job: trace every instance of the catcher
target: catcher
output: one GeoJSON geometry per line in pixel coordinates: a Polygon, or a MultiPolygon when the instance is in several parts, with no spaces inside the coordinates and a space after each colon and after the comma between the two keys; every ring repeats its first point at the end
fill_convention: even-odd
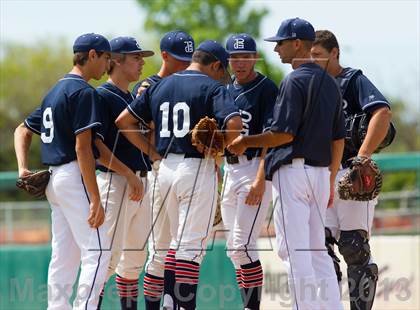
{"type": "Polygon", "coordinates": [[[347,119],[347,134],[341,168],[337,174],[336,183],[339,197],[333,195],[333,190],[330,200],[334,208],[327,209],[326,222],[326,243],[328,251],[334,262],[338,280],[341,281],[341,274],[339,266],[339,260],[334,253],[334,245],[337,244],[339,250],[348,266],[347,273],[350,290],[350,304],[352,310],[367,310],[372,308],[378,276],[378,268],[372,259],[369,242],[375,206],[382,182],[382,178],[376,165],[370,158],[374,152],[392,142],[395,131],[390,125],[391,114],[389,103],[385,98],[360,70],[340,67],[339,58],[340,49],[336,37],[328,30],[316,31],[316,38],[311,51],[312,57],[332,75],[338,80],[343,98],[343,109],[347,119]],[[353,120],[362,113],[368,115],[370,120],[365,134],[360,135],[358,127],[353,120]],[[329,62],[321,61],[327,58],[329,62]]]}

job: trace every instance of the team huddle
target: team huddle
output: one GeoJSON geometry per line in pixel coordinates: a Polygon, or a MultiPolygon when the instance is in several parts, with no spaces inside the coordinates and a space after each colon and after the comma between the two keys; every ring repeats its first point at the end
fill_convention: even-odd
{"type": "Polygon", "coordinates": [[[73,68],[47,93],[40,106],[15,130],[15,146],[20,178],[30,174],[28,156],[33,132],[41,137],[42,163],[50,168],[50,178],[45,192],[51,208],[52,226],[52,253],[48,271],[48,310],[100,309],[107,281],[114,275],[122,309],[137,309],[140,273],[144,270],[143,289],[145,309],[195,310],[200,268],[211,235],[218,200],[227,241],[226,252],[234,266],[244,309],[260,309],[264,274],[257,250],[257,240],[271,203],[274,208],[274,222],[278,255],[286,266],[293,309],[343,309],[340,287],[342,276],[335,244],[346,262],[351,310],[368,310],[372,308],[379,271],[370,252],[369,242],[376,199],[345,200],[337,191],[337,183],[355,163],[368,160],[383,142],[389,129],[391,115],[388,101],[360,70],[341,67],[339,61],[340,49],[334,34],[327,30],[315,31],[312,25],[303,19],[293,18],[282,22],[276,35],[264,40],[276,43],[275,50],[283,63],[291,64],[293,71],[284,78],[279,87],[268,77],[254,70],[259,57],[255,41],[250,34],[230,34],[224,47],[214,40],[207,40],[196,46],[193,38],[184,31],[170,31],[159,41],[162,64],[159,72],[138,82],[146,58],[155,55],[153,51],[142,49],[135,38],[118,37],[108,41],[103,35],[88,33],[77,38],[73,46],[73,68]],[[214,120],[224,140],[223,158],[192,143],[192,129],[206,116],[214,120]],[[370,117],[366,133],[358,146],[348,140],[348,120],[362,114],[370,117]],[[100,79],[107,72],[109,79],[96,89],[87,82],[100,79]],[[81,267],[76,297],[71,305],[72,289],[81,267]]]}

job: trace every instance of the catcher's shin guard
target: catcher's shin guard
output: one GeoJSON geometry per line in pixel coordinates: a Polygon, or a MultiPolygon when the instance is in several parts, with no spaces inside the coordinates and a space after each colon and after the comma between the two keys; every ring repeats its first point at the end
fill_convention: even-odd
{"type": "Polygon", "coordinates": [[[340,236],[338,243],[338,247],[339,251],[343,257],[348,266],[353,265],[367,265],[370,258],[370,245],[369,247],[367,232],[363,230],[351,230],[349,231],[341,231],[340,236]]]}
{"type": "Polygon", "coordinates": [[[334,249],[334,245],[338,243],[336,239],[332,236],[332,232],[329,228],[325,227],[325,244],[329,255],[332,259],[337,277],[338,282],[340,283],[342,279],[342,271],[341,273],[339,262],[340,264],[340,260],[335,253],[334,249]]]}
{"type": "Polygon", "coordinates": [[[353,230],[351,231],[341,231],[340,238],[338,242],[339,251],[343,255],[348,267],[347,271],[350,297],[350,302],[351,310],[371,310],[376,290],[376,285],[378,278],[378,268],[376,264],[369,264],[370,256],[370,247],[367,232],[363,230],[353,230]]]}
{"type": "Polygon", "coordinates": [[[356,265],[348,266],[347,272],[348,276],[350,299],[350,306],[351,310],[368,310],[372,309],[373,303],[375,297],[376,289],[378,278],[378,268],[376,264],[372,263],[373,264],[361,265],[356,265]]]}

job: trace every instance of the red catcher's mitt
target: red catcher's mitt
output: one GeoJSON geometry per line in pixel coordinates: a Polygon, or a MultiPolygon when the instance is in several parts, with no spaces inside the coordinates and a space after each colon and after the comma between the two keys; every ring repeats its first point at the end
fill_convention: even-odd
{"type": "Polygon", "coordinates": [[[41,170],[43,171],[34,172],[19,178],[16,182],[16,186],[21,189],[27,192],[36,198],[45,198],[45,190],[48,184],[50,176],[50,171],[46,170],[41,170]]]}
{"type": "Polygon", "coordinates": [[[222,132],[218,130],[218,128],[216,120],[206,116],[199,121],[195,126],[192,131],[192,145],[194,145],[200,153],[204,153],[206,156],[213,157],[217,156],[222,155],[225,147],[224,142],[224,136],[222,132]]]}
{"type": "Polygon", "coordinates": [[[347,200],[368,201],[377,197],[382,187],[382,175],[376,163],[372,159],[365,157],[355,157],[352,162],[349,169],[339,181],[338,186],[338,193],[341,200],[347,200]]]}

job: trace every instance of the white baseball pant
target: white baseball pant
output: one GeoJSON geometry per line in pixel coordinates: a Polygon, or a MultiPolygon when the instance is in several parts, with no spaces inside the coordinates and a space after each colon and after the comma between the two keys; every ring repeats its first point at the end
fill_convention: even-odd
{"type": "Polygon", "coordinates": [[[279,257],[285,262],[288,271],[290,291],[293,299],[293,309],[305,310],[332,309],[337,310],[344,309],[340,300],[340,294],[336,276],[331,258],[328,255],[325,245],[325,236],[324,225],[325,215],[329,194],[329,181],[330,173],[327,167],[316,167],[305,165],[303,159],[294,159],[291,164],[283,165],[273,175],[273,187],[274,219],[279,257]]]}
{"type": "Polygon", "coordinates": [[[77,161],[73,161],[63,165],[50,167],[52,174],[46,190],[47,198],[51,206],[52,228],[52,253],[48,271],[48,310],[64,310],[73,309],[96,310],[99,297],[106,275],[111,255],[109,248],[110,243],[106,232],[108,228],[106,223],[95,229],[91,228],[87,221],[90,211],[89,200],[77,161]],[[70,302],[73,285],[77,277],[79,265],[81,268],[77,292],[72,308],[70,302]]]}
{"type": "Polygon", "coordinates": [[[259,157],[249,160],[244,156],[238,156],[239,163],[235,164],[231,164],[225,163],[224,170],[224,179],[222,193],[221,210],[224,226],[226,230],[227,246],[227,255],[231,258],[236,270],[242,265],[252,263],[259,259],[258,251],[256,243],[261,231],[262,226],[266,217],[267,211],[272,198],[272,187],[271,182],[266,182],[265,192],[260,205],[247,205],[245,201],[252,185],[255,180],[260,162],[259,157]]]}
{"type": "Polygon", "coordinates": [[[149,195],[152,211],[152,218],[153,224],[148,244],[149,256],[146,264],[145,271],[155,276],[164,278],[165,258],[170,246],[171,239],[170,228],[170,224],[167,211],[167,201],[168,193],[162,197],[158,180],[156,176],[156,172],[154,170],[149,173],[149,182],[150,186],[149,195]]]}
{"type": "MultiPolygon", "coordinates": [[[[139,275],[142,270],[147,257],[147,242],[151,229],[151,210],[149,200],[149,184],[146,176],[141,178],[144,188],[144,198],[140,201],[133,201],[129,199],[129,188],[125,177],[113,172],[100,172],[97,177],[98,186],[100,191],[102,203],[106,211],[106,216],[105,220],[108,224],[109,228],[107,232],[111,241],[110,249],[112,254],[108,270],[107,279],[115,273],[124,278],[131,279],[138,279],[139,275]]],[[[140,178],[139,171],[135,174],[140,178]]]]}
{"type": "Polygon", "coordinates": [[[176,250],[176,259],[182,259],[196,262],[200,264],[205,254],[207,239],[211,234],[215,211],[217,203],[217,180],[215,168],[215,164],[214,159],[184,158],[184,154],[169,154],[161,162],[158,174],[158,179],[160,190],[162,196],[168,195],[167,202],[167,211],[170,222],[171,240],[170,248],[176,250]]]}

